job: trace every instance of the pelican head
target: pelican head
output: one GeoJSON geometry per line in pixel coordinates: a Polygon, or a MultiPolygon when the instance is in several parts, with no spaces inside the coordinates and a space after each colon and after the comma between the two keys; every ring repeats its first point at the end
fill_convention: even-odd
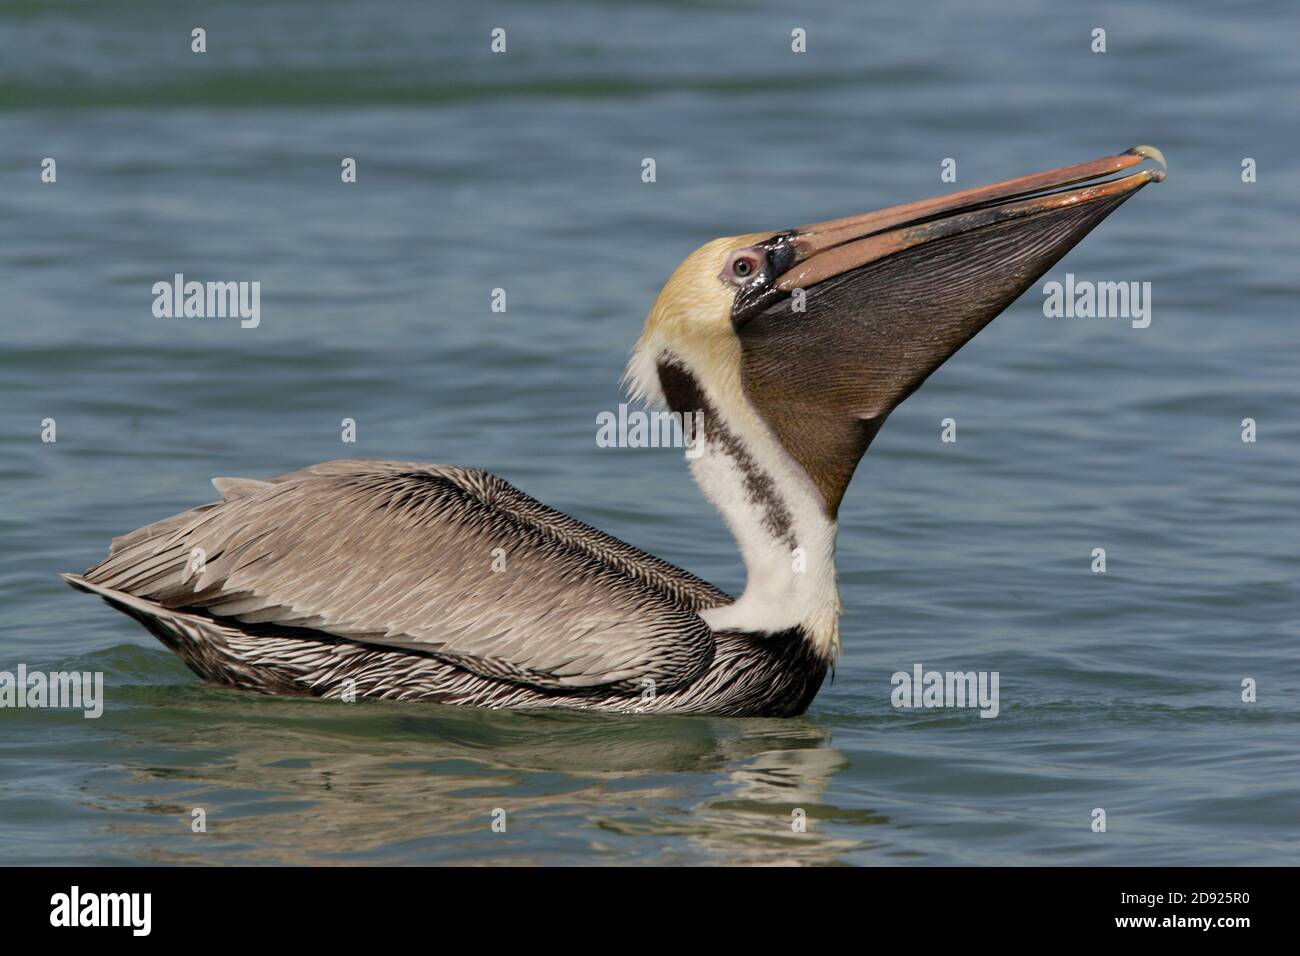
{"type": "Polygon", "coordinates": [[[732,604],[703,613],[713,628],[757,631],[798,630],[829,657],[837,651],[839,602],[834,569],[836,514],[856,466],[891,411],[1118,206],[1144,185],[1164,178],[1164,159],[1155,147],[1141,146],[1104,158],[856,216],[781,230],[715,239],[690,254],[662,287],[631,357],[627,377],[634,395],[703,422],[697,455],[689,456],[697,483],[722,514],[737,540],[748,572],[745,592],[732,604]]]}
{"type": "Polygon", "coordinates": [[[1163,178],[1164,158],[1155,147],[1138,146],[1117,155],[860,215],[773,232],[719,238],[694,251],[675,271],[654,303],[628,372],[636,394],[684,412],[692,394],[665,387],[665,377],[680,379],[683,372],[727,411],[741,401],[749,406],[816,485],[826,513],[833,517],[857,463],[890,412],[1099,223],[1143,185],[1163,178]],[[1098,181],[1151,160],[1158,166],[1098,181]]]}

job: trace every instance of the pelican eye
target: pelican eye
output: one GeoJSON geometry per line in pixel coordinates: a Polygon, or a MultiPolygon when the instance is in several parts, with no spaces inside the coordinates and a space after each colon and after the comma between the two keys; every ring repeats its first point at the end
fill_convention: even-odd
{"type": "Polygon", "coordinates": [[[728,260],[721,277],[725,281],[742,286],[746,284],[763,271],[765,260],[765,254],[762,250],[747,248],[732,253],[728,260]]]}

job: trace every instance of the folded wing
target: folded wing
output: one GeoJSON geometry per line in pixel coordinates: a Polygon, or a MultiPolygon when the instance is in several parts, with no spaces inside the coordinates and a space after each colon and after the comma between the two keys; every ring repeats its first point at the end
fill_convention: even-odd
{"type": "Polygon", "coordinates": [[[175,608],[199,609],[220,619],[316,630],[349,640],[430,655],[475,673],[544,689],[602,688],[635,691],[651,680],[660,691],[690,682],[706,668],[715,649],[711,632],[695,611],[730,601],[727,595],[690,574],[553,510],[485,472],[439,465],[353,460],[329,462],[263,482],[241,479],[215,479],[225,500],[174,516],[115,540],[111,555],[84,575],[88,581],[175,608]]]}

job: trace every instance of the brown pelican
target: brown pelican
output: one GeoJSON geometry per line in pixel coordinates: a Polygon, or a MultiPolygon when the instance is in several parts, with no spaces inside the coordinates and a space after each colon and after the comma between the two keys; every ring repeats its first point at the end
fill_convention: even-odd
{"type": "Polygon", "coordinates": [[[264,480],[214,478],[221,499],[116,538],[107,559],[67,581],[139,620],[206,682],[275,694],[410,699],[496,707],[551,707],[747,716],[796,716],[808,707],[839,650],[839,607],[834,560],[837,510],[856,465],[892,409],[1136,190],[1163,177],[1164,157],[1145,145],[1114,156],[861,215],[792,229],[716,239],[690,254],[660,290],[626,374],[634,395],[692,416],[692,473],[737,540],[748,576],[738,599],[682,570],[543,505],[491,474],[459,467],[375,460],[336,460],[264,480]],[[1150,159],[1161,168],[1131,169],[1150,159]]]}

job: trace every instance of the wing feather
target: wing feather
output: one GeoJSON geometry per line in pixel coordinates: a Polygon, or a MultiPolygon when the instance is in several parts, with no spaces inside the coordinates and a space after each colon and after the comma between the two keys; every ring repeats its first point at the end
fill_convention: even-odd
{"type": "Polygon", "coordinates": [[[638,689],[646,678],[663,691],[690,681],[706,668],[714,651],[711,631],[694,611],[730,600],[724,593],[679,569],[535,501],[500,479],[477,470],[399,462],[348,460],[325,463],[262,482],[221,479],[223,499],[115,539],[112,554],[85,575],[89,581],[175,608],[197,608],[239,622],[313,628],[346,639],[427,654],[477,673],[546,689],[603,688],[638,689]]]}

